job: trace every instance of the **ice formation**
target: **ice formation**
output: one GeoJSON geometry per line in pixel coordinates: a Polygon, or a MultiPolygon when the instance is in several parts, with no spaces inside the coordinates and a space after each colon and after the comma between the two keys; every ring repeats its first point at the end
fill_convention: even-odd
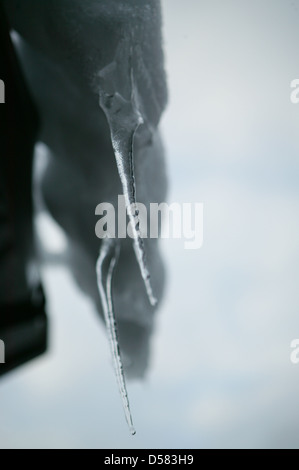
{"type": "Polygon", "coordinates": [[[25,74],[40,115],[42,125],[39,139],[49,149],[49,160],[42,184],[43,195],[48,210],[65,231],[68,238],[68,258],[74,277],[82,289],[93,299],[98,311],[105,319],[113,355],[115,369],[128,423],[132,431],[132,425],[120,351],[131,359],[131,366],[125,366],[126,372],[136,376],[143,376],[148,363],[149,339],[153,331],[154,305],[162,295],[164,274],[156,240],[142,240],[139,230],[139,213],[130,209],[137,200],[145,204],[165,201],[166,177],[163,150],[158,130],[159,121],[167,100],[161,32],[160,0],[49,0],[45,3],[38,0],[4,0],[10,24],[18,34],[17,48],[25,74]],[[102,200],[116,205],[119,192],[124,194],[134,236],[133,249],[131,240],[105,240],[100,247],[95,234],[95,208],[102,200]],[[117,320],[120,349],[115,326],[117,320]],[[115,267],[119,250],[119,262],[115,267]],[[135,251],[136,261],[131,259],[135,251]]]}

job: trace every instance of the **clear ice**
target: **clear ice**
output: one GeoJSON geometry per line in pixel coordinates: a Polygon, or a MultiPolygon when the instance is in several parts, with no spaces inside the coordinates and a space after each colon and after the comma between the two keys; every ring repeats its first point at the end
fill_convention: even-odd
{"type": "Polygon", "coordinates": [[[117,333],[117,325],[113,306],[112,289],[113,276],[119,255],[120,249],[120,245],[118,241],[114,239],[105,238],[102,242],[100,253],[97,263],[96,269],[97,273],[98,286],[102,304],[107,331],[111,350],[114,368],[122,401],[126,419],[131,433],[132,435],[136,434],[133,423],[126,386],[122,361],[120,353],[119,343],[117,333]]]}
{"type": "MultiPolygon", "coordinates": [[[[157,301],[154,295],[151,283],[149,271],[147,265],[144,243],[139,230],[139,218],[138,211],[135,209],[137,201],[136,196],[136,188],[134,170],[134,156],[133,152],[135,135],[139,127],[145,122],[141,112],[138,96],[138,91],[134,79],[134,75],[131,60],[129,60],[127,72],[123,82],[128,87],[120,86],[127,89],[128,97],[122,96],[117,89],[118,81],[120,74],[117,60],[100,71],[99,76],[101,86],[100,91],[100,105],[106,116],[110,128],[111,140],[116,160],[118,171],[124,194],[128,214],[131,224],[134,237],[134,249],[149,300],[152,306],[156,305],[157,301]]],[[[123,51],[120,46],[119,51],[123,51]]]]}

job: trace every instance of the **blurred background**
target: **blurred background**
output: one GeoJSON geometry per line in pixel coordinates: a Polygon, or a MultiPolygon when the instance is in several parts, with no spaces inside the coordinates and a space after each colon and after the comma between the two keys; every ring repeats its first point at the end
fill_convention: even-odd
{"type": "MultiPolygon", "coordinates": [[[[152,363],[147,379],[141,383],[129,382],[128,387],[137,436],[131,437],[128,432],[114,375],[105,331],[89,301],[77,290],[66,268],[49,264],[43,268],[50,323],[50,346],[47,354],[2,378],[0,390],[0,448],[252,448],[299,447],[299,366],[291,363],[291,341],[299,336],[299,157],[299,105],[290,103],[291,81],[299,76],[299,0],[163,0],[165,50],[170,99],[162,124],[169,169],[170,188],[169,202],[204,202],[204,244],[199,251],[184,250],[183,241],[164,240],[161,244],[168,273],[168,288],[157,318],[156,331],[152,345],[152,363]]],[[[52,221],[45,217],[37,222],[42,237],[52,241],[49,250],[60,250],[64,242],[63,235],[52,221]]]]}

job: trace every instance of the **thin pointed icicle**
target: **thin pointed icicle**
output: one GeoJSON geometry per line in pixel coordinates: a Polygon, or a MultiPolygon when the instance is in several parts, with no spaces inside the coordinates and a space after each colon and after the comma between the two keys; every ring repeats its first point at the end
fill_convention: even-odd
{"type": "Polygon", "coordinates": [[[105,321],[111,350],[114,368],[121,396],[126,419],[131,433],[132,435],[136,434],[133,423],[129,402],[124,373],[122,360],[120,354],[119,341],[118,341],[116,320],[113,306],[112,291],[112,281],[115,267],[119,256],[120,246],[118,242],[114,239],[105,238],[103,239],[99,257],[97,261],[96,271],[97,275],[98,287],[104,312],[105,321]]]}
{"type": "Polygon", "coordinates": [[[117,72],[116,64],[112,63],[102,70],[99,75],[102,81],[102,85],[100,93],[100,105],[106,116],[110,129],[112,144],[125,199],[126,206],[134,237],[134,249],[149,300],[152,306],[157,305],[157,300],[154,295],[151,283],[150,274],[147,265],[144,243],[139,228],[139,215],[136,209],[136,188],[134,172],[134,160],[133,151],[135,135],[139,127],[144,121],[139,110],[137,92],[134,81],[132,68],[130,72],[131,90],[131,97],[127,101],[119,92],[107,93],[105,90],[105,84],[113,82],[112,78],[117,72]]]}

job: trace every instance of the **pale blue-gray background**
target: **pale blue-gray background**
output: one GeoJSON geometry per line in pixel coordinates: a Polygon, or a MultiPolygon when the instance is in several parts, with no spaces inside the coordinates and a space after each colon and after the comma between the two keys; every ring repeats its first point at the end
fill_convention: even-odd
{"type": "Polygon", "coordinates": [[[60,267],[44,269],[51,322],[51,348],[47,355],[2,380],[0,388],[0,448],[33,447],[112,448],[299,447],[299,365],[290,364],[290,342],[299,336],[299,107],[290,102],[290,82],[299,76],[299,0],[163,0],[165,46],[170,97],[170,102],[162,124],[166,144],[171,185],[169,200],[181,202],[204,202],[204,246],[198,251],[185,251],[181,241],[163,241],[164,254],[168,270],[168,290],[159,314],[153,346],[152,366],[147,380],[141,384],[129,384],[129,392],[137,433],[133,439],[128,433],[113,373],[105,332],[89,303],[76,289],[67,271],[60,267]]]}

